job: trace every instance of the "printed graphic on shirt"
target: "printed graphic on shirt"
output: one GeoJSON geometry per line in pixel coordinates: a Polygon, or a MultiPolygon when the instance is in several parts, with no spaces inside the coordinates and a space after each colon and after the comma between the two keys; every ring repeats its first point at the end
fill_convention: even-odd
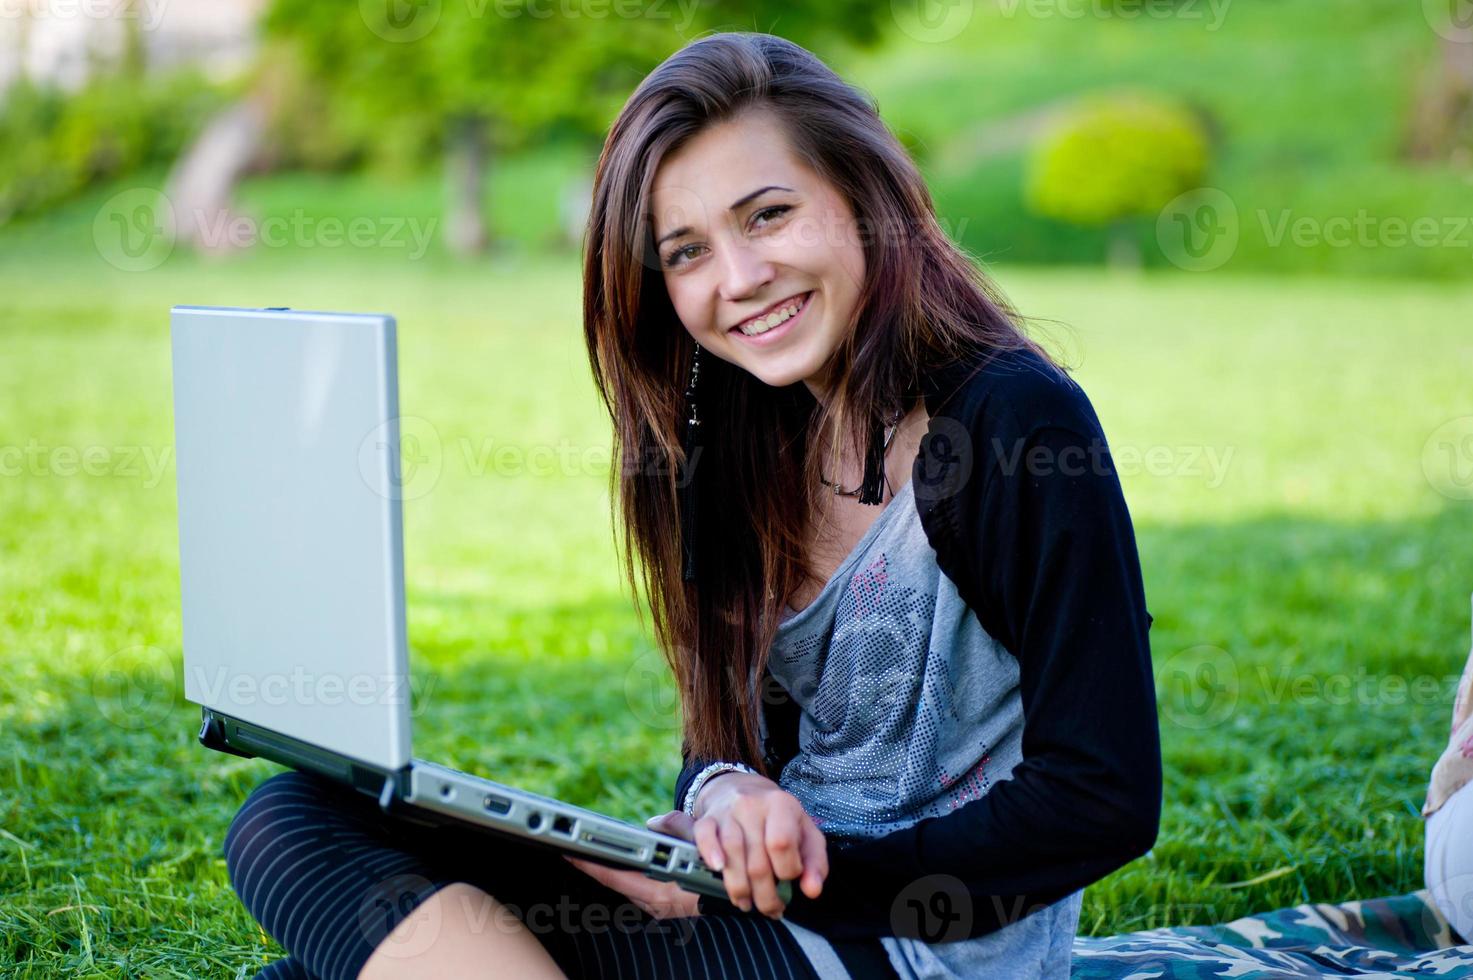
{"type": "Polygon", "coordinates": [[[886,565],[886,556],[882,553],[861,571],[852,578],[849,584],[849,590],[854,598],[856,618],[862,619],[878,609],[878,602],[888,580],[886,565]]]}
{"type": "Polygon", "coordinates": [[[808,614],[778,630],[768,668],[800,705],[799,753],[780,773],[780,784],[799,799],[826,835],[871,837],[885,834],[927,817],[943,815],[980,798],[1019,761],[1021,749],[1021,710],[1015,661],[986,634],[935,565],[934,555],[913,518],[884,528],[845,580],[835,580],[812,603],[808,614]]]}
{"type": "Polygon", "coordinates": [[[992,761],[984,745],[982,758],[974,769],[959,779],[950,775],[943,769],[939,778],[941,785],[951,791],[947,799],[947,809],[952,810],[965,803],[981,798],[991,786],[986,767],[992,761]]]}

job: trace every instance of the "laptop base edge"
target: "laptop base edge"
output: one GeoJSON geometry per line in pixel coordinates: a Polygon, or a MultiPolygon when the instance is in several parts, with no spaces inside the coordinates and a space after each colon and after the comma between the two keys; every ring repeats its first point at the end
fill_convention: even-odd
{"type": "MultiPolygon", "coordinates": [[[[448,823],[515,840],[522,845],[562,853],[574,852],[584,859],[614,867],[636,869],[657,880],[672,880],[687,890],[720,898],[728,897],[721,874],[704,866],[693,843],[625,825],[620,821],[564,802],[491,783],[445,767],[417,761],[396,770],[374,766],[201,706],[202,720],[198,740],[205,747],[243,758],[260,758],[323,776],[375,798],[382,812],[421,826],[434,827],[448,823]],[[559,826],[566,828],[567,838],[559,839],[559,826]],[[479,801],[467,807],[464,799],[479,801]]],[[[790,901],[793,882],[779,881],[777,890],[784,902],[790,901]]]]}

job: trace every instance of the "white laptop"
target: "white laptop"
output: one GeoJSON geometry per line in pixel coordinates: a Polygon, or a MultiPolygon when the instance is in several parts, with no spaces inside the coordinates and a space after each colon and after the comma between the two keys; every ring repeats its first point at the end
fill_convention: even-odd
{"type": "MultiPolygon", "coordinates": [[[[557,800],[412,758],[410,686],[404,593],[395,319],[390,315],[175,306],[171,321],[185,694],[203,709],[199,740],[209,748],[319,773],[374,796],[384,810],[419,822],[465,824],[679,883],[686,890],[726,898],[722,876],[705,865],[693,843],[557,800]]],[[[791,897],[791,882],[779,883],[784,902],[791,897]]]]}

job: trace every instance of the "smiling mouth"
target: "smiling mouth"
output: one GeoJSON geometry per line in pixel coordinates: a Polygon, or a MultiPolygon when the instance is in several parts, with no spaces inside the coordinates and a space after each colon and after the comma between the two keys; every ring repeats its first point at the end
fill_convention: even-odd
{"type": "Polygon", "coordinates": [[[802,313],[811,298],[812,290],[798,294],[778,304],[773,312],[732,327],[729,331],[749,337],[759,337],[776,330],[802,313]],[[769,326],[750,333],[742,327],[772,321],[768,319],[787,309],[792,309],[793,312],[769,326]]]}

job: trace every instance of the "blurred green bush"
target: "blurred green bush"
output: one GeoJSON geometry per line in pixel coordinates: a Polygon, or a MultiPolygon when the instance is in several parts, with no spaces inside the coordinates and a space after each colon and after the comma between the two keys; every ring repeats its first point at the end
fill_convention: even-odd
{"type": "Polygon", "coordinates": [[[1042,136],[1029,159],[1024,195],[1030,209],[1043,216],[1086,226],[1112,226],[1118,233],[1111,253],[1119,257],[1131,241],[1122,224],[1132,218],[1154,216],[1172,199],[1202,183],[1209,163],[1209,140],[1205,129],[1192,110],[1177,100],[1143,91],[1131,90],[1091,95],[1063,114],[1042,136]]]}
{"type": "Polygon", "coordinates": [[[193,71],[160,76],[101,76],[73,94],[21,80],[9,90],[0,113],[0,225],[14,217],[38,213],[81,192],[94,182],[118,177],[145,165],[170,165],[207,118],[225,104],[230,95],[226,86],[216,85],[193,71]]]}

